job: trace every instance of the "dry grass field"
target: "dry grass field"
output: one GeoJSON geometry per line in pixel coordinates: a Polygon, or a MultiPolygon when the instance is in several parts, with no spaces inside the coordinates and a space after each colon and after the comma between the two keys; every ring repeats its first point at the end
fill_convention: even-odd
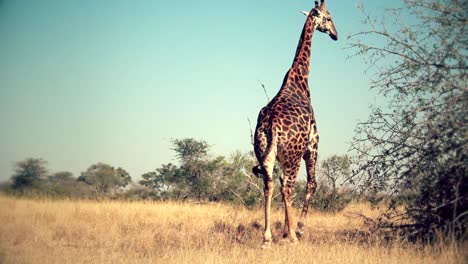
{"type": "Polygon", "coordinates": [[[152,202],[88,201],[65,201],[16,199],[0,195],[0,263],[271,263],[466,263],[467,258],[466,247],[452,245],[423,246],[398,242],[385,243],[383,239],[367,236],[367,230],[360,219],[351,217],[353,211],[363,212],[369,215],[378,215],[364,205],[354,205],[337,214],[327,214],[311,211],[307,224],[306,233],[299,243],[294,245],[282,243],[280,238],[281,222],[283,218],[282,211],[278,209],[274,211],[274,243],[270,250],[261,250],[262,230],[262,210],[252,210],[221,204],[206,204],[202,205],[152,202]]]}

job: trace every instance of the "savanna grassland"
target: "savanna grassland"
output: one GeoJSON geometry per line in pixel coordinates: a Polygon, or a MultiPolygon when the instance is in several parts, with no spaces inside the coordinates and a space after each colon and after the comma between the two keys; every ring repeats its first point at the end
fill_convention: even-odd
{"type": "Polygon", "coordinates": [[[375,217],[379,213],[363,204],[349,206],[342,212],[335,214],[328,214],[312,211],[306,223],[306,233],[298,244],[292,245],[280,241],[283,216],[281,209],[274,210],[273,219],[274,242],[270,250],[261,250],[263,217],[261,208],[249,209],[221,204],[202,204],[147,202],[101,201],[37,200],[23,199],[0,196],[0,263],[464,263],[467,258],[466,247],[454,244],[426,246],[400,242],[392,242],[369,233],[367,228],[354,212],[360,212],[375,217]]]}

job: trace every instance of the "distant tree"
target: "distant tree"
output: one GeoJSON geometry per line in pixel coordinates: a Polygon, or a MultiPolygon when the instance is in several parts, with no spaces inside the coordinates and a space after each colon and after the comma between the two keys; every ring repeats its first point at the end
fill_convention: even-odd
{"type": "Polygon", "coordinates": [[[467,66],[468,60],[467,45],[468,41],[467,22],[468,1],[459,0],[404,0],[404,7],[388,11],[381,22],[372,18],[362,9],[369,29],[351,36],[351,48],[369,64],[369,69],[376,74],[371,83],[373,89],[377,89],[383,100],[382,105],[374,105],[368,120],[358,125],[352,147],[360,160],[355,179],[360,179],[364,190],[380,192],[384,191],[394,198],[400,198],[402,193],[406,193],[406,216],[415,223],[412,227],[421,234],[433,235],[435,230],[450,230],[459,235],[466,233],[468,220],[468,155],[468,107],[467,66]],[[409,16],[411,20],[400,17],[401,13],[409,16]]]}
{"type": "Polygon", "coordinates": [[[323,191],[324,209],[331,211],[338,211],[344,209],[349,202],[354,198],[350,183],[350,179],[352,172],[351,168],[352,160],[350,156],[345,154],[346,155],[332,155],[321,162],[318,171],[319,177],[321,176],[319,184],[322,184],[322,189],[318,192],[323,191]]]}
{"type": "Polygon", "coordinates": [[[14,174],[12,176],[12,187],[17,190],[20,189],[37,186],[46,179],[47,173],[47,162],[42,159],[29,158],[22,161],[16,162],[14,170],[14,174]]]}
{"type": "Polygon", "coordinates": [[[172,140],[173,148],[172,148],[176,153],[176,157],[179,158],[180,162],[186,166],[196,163],[206,158],[209,150],[210,146],[207,142],[203,140],[199,140],[192,138],[185,138],[181,139],[176,139],[172,140]]]}
{"type": "Polygon", "coordinates": [[[323,175],[324,181],[328,183],[331,187],[333,192],[337,192],[337,184],[346,182],[350,178],[351,174],[351,157],[348,155],[333,155],[327,158],[321,162],[319,169],[321,175],[323,175]]]}
{"type": "Polygon", "coordinates": [[[165,180],[163,176],[159,175],[158,174],[156,171],[150,171],[152,172],[148,172],[141,175],[142,180],[139,181],[139,183],[143,186],[157,190],[162,190],[164,185],[165,185],[165,180]]]}
{"type": "Polygon", "coordinates": [[[209,146],[207,142],[203,140],[197,140],[193,138],[184,138],[182,139],[176,139],[172,140],[172,149],[175,153],[180,165],[178,166],[171,163],[163,165],[154,171],[143,174],[140,184],[153,189],[162,198],[187,199],[185,198],[208,199],[211,184],[210,173],[214,170],[213,163],[208,157],[209,146]]]}
{"type": "Polygon", "coordinates": [[[73,175],[73,173],[66,171],[61,171],[48,176],[47,181],[41,189],[41,194],[45,194],[51,197],[57,197],[80,198],[90,198],[92,195],[93,197],[91,188],[85,183],[76,179],[73,175]]]}
{"type": "Polygon", "coordinates": [[[77,179],[73,177],[73,173],[66,171],[60,171],[62,172],[57,172],[49,176],[48,177],[48,181],[55,183],[59,182],[70,181],[74,181],[77,179]]]}
{"type": "Polygon", "coordinates": [[[140,184],[153,190],[154,190],[158,197],[164,199],[171,198],[178,199],[189,196],[188,184],[184,178],[181,174],[180,168],[170,162],[169,164],[164,164],[159,168],[154,171],[148,172],[142,175],[142,180],[139,181],[140,184]]]}
{"type": "Polygon", "coordinates": [[[116,175],[120,180],[120,187],[125,187],[129,185],[132,181],[130,174],[125,170],[122,168],[120,167],[116,169],[116,175]]]}
{"type": "Polygon", "coordinates": [[[206,197],[208,189],[210,184],[208,176],[209,168],[210,165],[208,161],[208,153],[210,146],[205,140],[197,140],[193,138],[185,138],[183,139],[175,139],[172,141],[173,145],[173,149],[176,153],[176,156],[179,160],[181,165],[180,168],[181,172],[178,176],[184,177],[179,181],[186,183],[190,188],[190,192],[196,196],[199,200],[206,197]]]}
{"type": "Polygon", "coordinates": [[[225,190],[225,198],[232,201],[248,206],[259,204],[263,196],[263,179],[261,179],[252,174],[251,169],[257,162],[253,152],[245,153],[238,151],[231,154],[227,163],[224,168],[225,190]]]}
{"type": "Polygon", "coordinates": [[[228,159],[223,156],[218,156],[213,158],[209,157],[209,144],[203,140],[198,140],[190,138],[172,140],[173,148],[179,161],[179,165],[170,164],[165,164],[154,171],[148,172],[142,175],[142,179],[139,183],[144,186],[150,188],[161,199],[193,199],[215,201],[231,201],[247,205],[252,205],[257,203],[263,190],[262,181],[250,173],[250,169],[254,164],[253,154],[249,153],[234,152],[228,159]]]}
{"type": "Polygon", "coordinates": [[[90,166],[86,171],[82,173],[78,180],[86,183],[91,186],[97,193],[102,194],[107,194],[112,193],[126,186],[132,181],[129,175],[124,169],[120,168],[115,169],[115,168],[107,164],[102,163],[98,163],[90,166]]]}
{"type": "Polygon", "coordinates": [[[263,192],[263,187],[259,187],[260,180],[250,173],[254,163],[253,155],[239,152],[235,152],[228,158],[221,156],[210,158],[208,155],[210,146],[205,140],[198,140],[191,138],[184,138],[186,139],[173,140],[174,150],[181,164],[178,176],[183,178],[183,182],[189,186],[190,193],[193,198],[215,201],[221,200],[238,202],[247,205],[252,205],[258,202],[259,195],[263,192]]]}

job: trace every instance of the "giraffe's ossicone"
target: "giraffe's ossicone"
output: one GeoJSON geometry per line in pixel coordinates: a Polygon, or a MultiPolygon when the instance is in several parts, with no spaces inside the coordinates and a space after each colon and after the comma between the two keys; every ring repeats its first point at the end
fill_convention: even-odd
{"type": "Polygon", "coordinates": [[[273,177],[273,169],[276,159],[279,163],[284,176],[280,180],[285,212],[285,222],[283,236],[293,242],[297,241],[297,234],[302,234],[302,229],[309,205],[310,199],[316,189],[315,170],[318,142],[319,138],[310,98],[310,92],[308,84],[312,37],[315,30],[328,34],[333,40],[337,40],[337,32],[324,1],[319,4],[316,0],[315,7],[309,12],[304,12],[307,16],[292,65],[285,76],[280,90],[276,95],[259,113],[254,138],[254,151],[259,164],[252,169],[253,173],[264,179],[265,211],[265,217],[264,248],[269,248],[272,240],[270,224],[270,210],[274,184],[273,177]],[[296,230],[294,229],[291,209],[292,197],[295,181],[300,167],[301,159],[305,160],[307,175],[306,195],[302,212],[296,230]]]}

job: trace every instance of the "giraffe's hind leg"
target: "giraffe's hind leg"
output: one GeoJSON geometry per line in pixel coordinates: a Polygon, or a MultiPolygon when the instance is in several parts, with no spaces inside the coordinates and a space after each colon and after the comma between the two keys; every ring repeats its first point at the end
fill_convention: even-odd
{"type": "Polygon", "coordinates": [[[316,165],[317,157],[318,137],[317,139],[309,143],[307,147],[306,151],[303,157],[306,165],[307,177],[305,196],[303,208],[301,213],[296,232],[299,236],[303,236],[303,230],[304,224],[309,207],[310,201],[316,190],[317,186],[315,175],[315,169],[316,165]]]}
{"type": "Polygon", "coordinates": [[[273,169],[275,164],[277,151],[276,137],[268,137],[268,136],[264,129],[258,128],[257,129],[255,134],[254,147],[255,154],[259,164],[253,167],[252,170],[253,174],[264,179],[264,212],[265,220],[264,239],[262,249],[270,248],[272,239],[271,228],[271,204],[273,193],[274,184],[273,179],[273,169]]]}
{"type": "Polygon", "coordinates": [[[273,179],[273,170],[276,159],[276,145],[271,150],[265,157],[262,163],[259,168],[263,177],[264,181],[264,199],[265,197],[264,206],[265,220],[264,239],[262,248],[266,249],[270,248],[272,239],[271,228],[271,205],[273,193],[274,184],[273,179]]]}

